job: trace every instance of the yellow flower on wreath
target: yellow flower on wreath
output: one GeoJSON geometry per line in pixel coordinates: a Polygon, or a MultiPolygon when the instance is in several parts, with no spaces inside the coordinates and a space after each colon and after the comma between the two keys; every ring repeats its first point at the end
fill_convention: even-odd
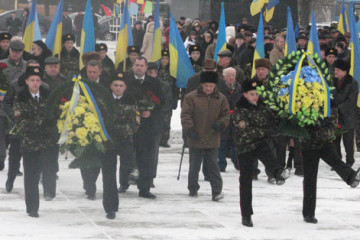
{"type": "Polygon", "coordinates": [[[86,138],[88,134],[88,130],[87,132],[86,128],[81,127],[81,128],[76,129],[76,136],[81,140],[86,138]]]}
{"type": "Polygon", "coordinates": [[[102,139],[100,135],[98,134],[97,133],[94,137],[95,141],[100,142],[102,142],[102,139]]]}
{"type": "Polygon", "coordinates": [[[298,86],[298,91],[300,95],[301,96],[305,96],[309,90],[303,85],[299,85],[301,86],[298,86]]]}
{"type": "Polygon", "coordinates": [[[85,137],[84,139],[80,139],[79,142],[81,146],[85,146],[89,144],[89,142],[85,137]]]}
{"type": "Polygon", "coordinates": [[[64,127],[64,120],[58,120],[57,123],[58,132],[61,133],[64,127]]]}
{"type": "Polygon", "coordinates": [[[312,98],[311,98],[308,96],[307,96],[302,99],[303,107],[309,108],[312,104],[313,102],[312,98]]]}
{"type": "Polygon", "coordinates": [[[75,109],[75,116],[77,116],[81,115],[85,113],[85,109],[82,107],[77,106],[75,109]]]}

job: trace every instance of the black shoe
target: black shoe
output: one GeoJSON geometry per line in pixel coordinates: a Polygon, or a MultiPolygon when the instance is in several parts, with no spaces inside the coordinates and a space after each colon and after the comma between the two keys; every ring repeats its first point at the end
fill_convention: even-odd
{"type": "Polygon", "coordinates": [[[351,162],[346,163],[346,165],[349,165],[347,166],[352,167],[354,163],[354,161],[351,162]]]}
{"type": "Polygon", "coordinates": [[[87,199],[92,200],[96,200],[96,195],[94,194],[87,194],[87,199]]]}
{"type": "Polygon", "coordinates": [[[193,197],[197,197],[198,195],[197,190],[190,190],[189,195],[189,196],[193,197]]]}
{"type": "Polygon", "coordinates": [[[108,212],[106,215],[106,218],[108,219],[112,219],[110,220],[115,219],[116,215],[115,211],[110,211],[112,212],[108,212]]]}
{"type": "Polygon", "coordinates": [[[125,193],[126,191],[129,187],[128,185],[120,185],[119,189],[118,190],[119,193],[125,193]]]}
{"type": "Polygon", "coordinates": [[[219,201],[224,198],[224,195],[222,193],[212,196],[212,201],[219,201]]]}
{"type": "Polygon", "coordinates": [[[170,148],[171,146],[167,143],[163,144],[162,144],[159,146],[166,148],[170,148]]]}
{"type": "Polygon", "coordinates": [[[39,218],[39,215],[37,211],[32,211],[28,213],[29,216],[35,218],[39,218]]]}
{"type": "Polygon", "coordinates": [[[45,201],[51,201],[54,199],[54,195],[53,197],[52,195],[48,193],[44,193],[44,197],[45,201]]]}
{"type": "Polygon", "coordinates": [[[299,169],[296,169],[294,173],[295,175],[299,176],[303,176],[304,174],[303,175],[303,170],[299,169]]]}
{"type": "Polygon", "coordinates": [[[249,227],[253,227],[253,223],[251,219],[251,216],[246,216],[248,217],[242,217],[242,225],[249,227]]]}
{"type": "Polygon", "coordinates": [[[226,172],[225,168],[220,168],[220,172],[226,172]]]}
{"type": "Polygon", "coordinates": [[[208,177],[206,176],[204,176],[204,181],[210,181],[208,177]]]}
{"type": "Polygon", "coordinates": [[[0,161],[0,171],[2,171],[3,170],[5,166],[4,161],[0,161]]]}
{"type": "Polygon", "coordinates": [[[155,188],[155,187],[154,183],[151,183],[150,188],[155,188]]]}
{"type": "Polygon", "coordinates": [[[279,185],[283,185],[285,182],[285,180],[281,175],[277,177],[276,180],[276,184],[279,185]]]}
{"type": "Polygon", "coordinates": [[[352,188],[356,188],[359,184],[360,180],[360,167],[354,174],[352,177],[352,181],[351,181],[350,185],[352,188]]]}
{"type": "Polygon", "coordinates": [[[18,170],[17,176],[21,176],[19,177],[23,176],[23,173],[19,171],[18,170]]]}
{"type": "Polygon", "coordinates": [[[149,191],[140,191],[139,193],[139,197],[151,199],[156,199],[156,195],[153,194],[149,191]]]}
{"type": "Polygon", "coordinates": [[[258,180],[258,173],[253,173],[252,176],[252,180],[256,180],[254,181],[258,180]]]}
{"type": "Polygon", "coordinates": [[[314,224],[318,223],[318,220],[313,216],[306,216],[308,217],[304,217],[304,221],[308,223],[313,223],[314,224]]]}
{"type": "Polygon", "coordinates": [[[11,192],[13,188],[13,182],[12,182],[8,180],[6,182],[6,190],[7,192],[11,192]]]}

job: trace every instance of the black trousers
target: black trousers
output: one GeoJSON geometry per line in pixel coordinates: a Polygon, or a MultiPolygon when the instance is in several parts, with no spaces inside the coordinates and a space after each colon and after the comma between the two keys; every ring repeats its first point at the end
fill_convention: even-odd
{"type": "Polygon", "coordinates": [[[294,139],[294,145],[293,147],[289,146],[289,154],[286,166],[288,168],[292,168],[293,166],[294,165],[294,168],[299,171],[302,170],[303,160],[302,162],[302,157],[301,144],[298,139],[294,139]],[[293,163],[294,161],[294,164],[293,163]]]}
{"type": "Polygon", "coordinates": [[[346,164],[350,165],[351,166],[355,162],[354,157],[354,129],[348,129],[347,132],[340,136],[335,139],[335,143],[338,154],[340,157],[340,159],[342,159],[341,148],[341,139],[343,139],[346,155],[346,164]]]}
{"type": "Polygon", "coordinates": [[[152,183],[155,176],[157,161],[156,155],[158,151],[159,145],[159,134],[150,134],[145,131],[138,131],[134,137],[134,142],[136,154],[136,160],[139,172],[139,178],[137,182],[138,189],[141,191],[149,191],[152,183]]]}
{"type": "Polygon", "coordinates": [[[319,162],[320,158],[324,160],[327,164],[333,168],[336,172],[347,184],[351,184],[351,180],[356,172],[352,168],[345,164],[338,155],[333,143],[328,143],[320,149],[308,150],[303,150],[303,170],[304,174],[303,187],[304,194],[303,199],[303,210],[302,212],[304,217],[315,216],[316,200],[317,178],[319,162]]]}
{"type": "Polygon", "coordinates": [[[107,151],[105,154],[105,158],[102,159],[102,166],[103,188],[103,206],[106,213],[113,212],[118,212],[119,200],[117,188],[116,172],[117,168],[117,158],[118,152],[114,150],[111,151],[107,151]]]}
{"type": "Polygon", "coordinates": [[[217,162],[218,154],[218,149],[216,148],[205,149],[193,148],[189,147],[189,163],[188,184],[188,188],[191,192],[193,190],[197,191],[200,187],[198,183],[199,173],[202,162],[204,167],[205,167],[207,171],[207,176],[209,179],[212,191],[212,196],[215,196],[221,193],[223,184],[222,179],[220,174],[220,170],[217,162]]]}
{"type": "Polygon", "coordinates": [[[120,155],[120,160],[119,177],[119,181],[120,185],[128,186],[129,184],[129,176],[133,169],[136,168],[136,159],[134,146],[133,144],[129,142],[124,142],[126,143],[121,143],[119,147],[117,149],[119,150],[112,154],[120,155]]]}
{"type": "Polygon", "coordinates": [[[15,180],[16,176],[19,171],[21,158],[22,158],[22,154],[20,151],[20,139],[12,136],[10,136],[9,141],[10,141],[9,154],[9,162],[8,177],[8,181],[12,182],[12,184],[15,180]]]}
{"type": "Polygon", "coordinates": [[[95,196],[97,188],[96,187],[96,182],[100,172],[100,167],[96,167],[94,168],[82,168],[80,169],[81,175],[83,182],[83,187],[85,191],[86,195],[91,196],[95,196]]]}
{"type": "Polygon", "coordinates": [[[4,162],[6,158],[6,136],[5,132],[6,122],[6,117],[4,116],[0,116],[0,161],[4,162]]]}
{"type": "Polygon", "coordinates": [[[258,159],[265,165],[265,169],[271,174],[276,177],[283,171],[281,166],[273,154],[268,144],[264,141],[259,147],[249,152],[243,153],[244,154],[239,154],[238,158],[240,171],[240,204],[241,212],[242,216],[249,216],[253,214],[252,201],[252,184],[253,162],[258,159]]]}
{"type": "Polygon", "coordinates": [[[39,188],[38,186],[40,177],[40,173],[42,173],[42,181],[44,192],[44,194],[48,194],[52,197],[55,197],[56,193],[56,177],[58,154],[58,146],[50,147],[40,151],[28,152],[23,153],[24,179],[25,196],[26,208],[27,213],[39,210],[39,188]]]}

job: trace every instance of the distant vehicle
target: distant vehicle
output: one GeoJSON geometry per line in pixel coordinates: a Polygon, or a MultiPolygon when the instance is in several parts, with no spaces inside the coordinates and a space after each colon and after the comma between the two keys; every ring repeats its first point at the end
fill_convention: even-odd
{"type": "MultiPolygon", "coordinates": [[[[23,10],[12,10],[0,14],[0,31],[7,31],[7,26],[5,25],[6,21],[7,18],[10,17],[13,12],[15,12],[17,17],[22,21],[23,21],[23,15],[22,17],[23,10]]],[[[39,14],[38,14],[40,30],[41,30],[42,35],[46,35],[46,34],[48,31],[49,30],[52,19],[50,17],[39,14]]]]}

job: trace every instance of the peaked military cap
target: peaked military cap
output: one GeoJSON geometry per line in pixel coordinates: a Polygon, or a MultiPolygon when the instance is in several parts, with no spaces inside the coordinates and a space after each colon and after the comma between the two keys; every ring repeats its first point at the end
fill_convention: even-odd
{"type": "Polygon", "coordinates": [[[43,71],[40,67],[36,66],[28,66],[26,69],[25,75],[25,79],[29,78],[29,77],[34,75],[39,76],[40,76],[41,79],[43,76],[43,71]]]}
{"type": "Polygon", "coordinates": [[[0,40],[11,40],[12,36],[11,34],[7,32],[2,32],[4,33],[0,33],[0,40]]]}
{"type": "Polygon", "coordinates": [[[140,55],[140,51],[138,47],[136,46],[128,46],[127,51],[128,54],[132,53],[136,53],[140,55]]]}
{"type": "Polygon", "coordinates": [[[164,56],[168,56],[169,58],[169,50],[165,49],[163,49],[161,53],[162,58],[164,56]]]}
{"type": "Polygon", "coordinates": [[[191,56],[191,53],[197,51],[201,52],[201,47],[198,45],[191,45],[189,48],[189,53],[191,56]]]}
{"type": "Polygon", "coordinates": [[[262,85],[261,84],[260,81],[251,79],[248,79],[243,82],[242,87],[243,92],[247,92],[252,90],[256,90],[257,87],[262,85]]]}
{"type": "Polygon", "coordinates": [[[64,42],[69,41],[71,40],[71,41],[75,42],[75,35],[73,34],[64,34],[62,37],[62,43],[66,43],[64,42]]]}
{"type": "Polygon", "coordinates": [[[325,55],[326,56],[331,55],[335,55],[333,56],[337,57],[338,53],[337,49],[333,48],[328,48],[327,50],[326,48],[325,55]]]}
{"type": "Polygon", "coordinates": [[[95,45],[95,50],[96,52],[101,51],[106,51],[107,53],[108,49],[107,44],[103,43],[100,43],[95,45]]]}

